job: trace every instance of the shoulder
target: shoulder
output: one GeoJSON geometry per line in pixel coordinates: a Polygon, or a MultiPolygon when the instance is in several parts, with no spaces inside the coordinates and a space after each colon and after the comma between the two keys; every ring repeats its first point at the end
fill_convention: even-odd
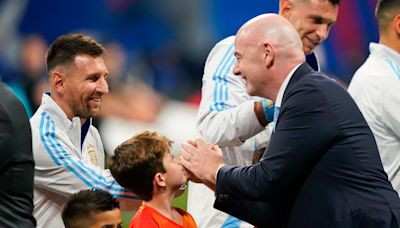
{"type": "Polygon", "coordinates": [[[196,224],[194,219],[191,214],[184,210],[180,208],[175,208],[178,212],[178,213],[182,215],[184,223],[184,227],[196,227],[196,224]]]}
{"type": "Polygon", "coordinates": [[[223,39],[216,43],[217,44],[213,47],[224,46],[229,46],[233,44],[235,39],[235,36],[230,36],[228,37],[227,37],[223,39]]]}
{"type": "Polygon", "coordinates": [[[283,102],[284,102],[286,106],[293,108],[300,108],[306,110],[317,110],[322,107],[330,106],[332,104],[341,103],[341,101],[351,99],[345,88],[336,81],[325,74],[321,72],[313,72],[303,76],[303,77],[292,85],[288,89],[285,93],[283,102]]]}
{"type": "Polygon", "coordinates": [[[285,97],[290,98],[288,97],[295,96],[309,96],[316,95],[313,93],[321,93],[324,87],[327,87],[336,86],[337,84],[334,80],[325,75],[325,74],[318,71],[314,71],[309,73],[304,74],[301,78],[296,81],[292,82],[289,82],[289,84],[285,92],[285,97]]]}
{"type": "Polygon", "coordinates": [[[91,124],[89,127],[88,131],[90,132],[87,132],[93,136],[98,137],[100,137],[100,134],[97,128],[91,124]]]}
{"type": "Polygon", "coordinates": [[[37,128],[39,127],[40,123],[44,117],[45,114],[43,110],[39,107],[39,108],[30,119],[30,123],[32,127],[32,130],[38,130],[37,128]],[[33,128],[36,127],[35,129],[33,128]]]}
{"type": "Polygon", "coordinates": [[[160,227],[158,225],[151,216],[141,216],[136,218],[136,215],[131,221],[129,227],[132,228],[139,228],[143,227],[150,228],[156,228],[160,227]]]}
{"type": "Polygon", "coordinates": [[[62,115],[57,113],[53,110],[50,110],[42,104],[30,119],[30,122],[32,129],[33,132],[37,132],[40,130],[45,130],[47,131],[53,129],[52,131],[59,132],[59,130],[62,125],[60,121],[59,115],[60,117],[62,115]]]}
{"type": "Polygon", "coordinates": [[[15,94],[7,85],[0,81],[0,97],[1,95],[0,105],[1,115],[2,125],[9,123],[16,125],[18,125],[23,121],[27,120],[27,115],[22,103],[15,94]]]}
{"type": "Polygon", "coordinates": [[[354,77],[369,77],[369,75],[382,75],[382,72],[380,68],[386,68],[386,71],[389,70],[389,66],[385,61],[384,59],[377,58],[376,56],[370,55],[365,61],[356,71],[354,75],[354,77]]]}
{"type": "Polygon", "coordinates": [[[338,90],[342,92],[345,92],[346,90],[343,85],[342,85],[337,81],[326,74],[322,72],[318,71],[316,71],[308,74],[300,80],[299,85],[302,89],[314,89],[320,92],[321,93],[325,93],[327,89],[328,90],[338,90]]]}
{"type": "Polygon", "coordinates": [[[158,226],[155,220],[154,220],[152,211],[147,207],[143,206],[140,207],[140,208],[132,219],[130,223],[129,227],[158,227],[158,226]]]}
{"type": "Polygon", "coordinates": [[[217,61],[224,58],[224,56],[230,55],[233,56],[234,49],[233,47],[235,36],[230,36],[216,43],[210,52],[207,58],[206,63],[207,64],[211,64],[214,62],[212,61],[217,61]]]}

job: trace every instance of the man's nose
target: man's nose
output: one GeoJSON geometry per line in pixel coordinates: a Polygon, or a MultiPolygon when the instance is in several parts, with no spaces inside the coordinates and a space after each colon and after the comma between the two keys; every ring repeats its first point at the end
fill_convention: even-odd
{"type": "Polygon", "coordinates": [[[106,77],[102,77],[97,81],[97,85],[96,90],[101,93],[104,94],[105,94],[109,93],[108,84],[108,83],[105,78],[106,77]]]}
{"type": "Polygon", "coordinates": [[[238,62],[236,61],[232,70],[233,74],[236,75],[240,75],[240,70],[239,69],[238,62]]]}
{"type": "Polygon", "coordinates": [[[327,38],[329,34],[329,29],[330,29],[329,25],[325,24],[321,24],[316,31],[316,33],[320,40],[318,41],[321,42],[323,41],[327,38]]]}

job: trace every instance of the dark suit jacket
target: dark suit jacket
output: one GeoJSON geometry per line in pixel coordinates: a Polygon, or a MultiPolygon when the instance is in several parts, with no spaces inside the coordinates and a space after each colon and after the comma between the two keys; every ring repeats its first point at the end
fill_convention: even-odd
{"type": "Polygon", "coordinates": [[[25,110],[22,104],[12,92],[6,87],[4,83],[0,81],[0,227],[16,227],[20,228],[31,227],[35,227],[36,223],[32,214],[33,208],[33,186],[34,164],[32,152],[32,140],[30,124],[25,110]]]}
{"type": "Polygon", "coordinates": [[[278,120],[268,148],[258,164],[247,167],[224,166],[218,171],[216,192],[217,198],[214,206],[239,218],[252,222],[262,228],[272,222],[271,227],[354,227],[400,227],[400,200],[398,195],[393,189],[383,169],[374,137],[357,106],[345,89],[322,73],[313,71],[307,64],[303,64],[295,72],[285,90],[278,120]],[[240,212],[241,208],[250,208],[251,201],[257,201],[256,208],[263,202],[266,209],[244,210],[240,212]],[[240,202],[235,204],[233,200],[246,200],[243,207],[240,202]]]}

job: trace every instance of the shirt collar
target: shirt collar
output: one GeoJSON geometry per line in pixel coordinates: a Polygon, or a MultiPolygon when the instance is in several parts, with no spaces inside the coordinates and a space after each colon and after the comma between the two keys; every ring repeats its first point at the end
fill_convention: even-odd
{"type": "Polygon", "coordinates": [[[387,45],[371,42],[369,45],[370,52],[371,54],[378,55],[390,60],[391,61],[392,61],[398,65],[400,65],[400,53],[391,48],[386,46],[387,45]]]}
{"type": "MultiPolygon", "coordinates": [[[[44,109],[46,111],[50,112],[53,117],[57,119],[57,123],[65,129],[75,128],[73,127],[77,126],[81,127],[81,122],[79,117],[73,117],[71,121],[66,114],[62,109],[54,100],[50,95],[50,93],[44,93],[42,97],[42,101],[41,105],[44,109]]],[[[91,124],[91,118],[85,121],[90,123],[88,124],[91,124]]]]}
{"type": "Polygon", "coordinates": [[[296,70],[298,69],[301,64],[298,64],[291,70],[283,82],[278,92],[277,97],[275,102],[275,106],[279,108],[281,107],[282,99],[283,99],[283,95],[291,78],[296,70]]]}

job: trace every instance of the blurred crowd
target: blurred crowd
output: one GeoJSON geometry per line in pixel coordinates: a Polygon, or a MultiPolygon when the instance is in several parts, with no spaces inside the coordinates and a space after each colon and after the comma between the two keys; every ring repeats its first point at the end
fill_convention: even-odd
{"type": "MultiPolygon", "coordinates": [[[[201,97],[201,81],[205,59],[213,44],[222,37],[232,35],[243,22],[257,14],[267,11],[276,11],[279,2],[254,2],[245,6],[236,0],[231,2],[206,0],[185,1],[175,0],[165,2],[154,0],[149,1],[137,0],[106,0],[100,1],[90,0],[82,2],[75,0],[64,2],[24,0],[0,0],[0,76],[13,90],[23,103],[30,117],[39,106],[42,93],[49,90],[44,58],[47,45],[63,33],[82,32],[93,36],[107,48],[106,63],[110,72],[108,79],[111,93],[104,97],[102,112],[95,122],[101,131],[112,132],[102,136],[109,151],[137,129],[149,128],[163,132],[178,142],[186,135],[195,136],[196,108],[199,104],[201,97]],[[179,130],[173,134],[165,128],[165,121],[179,130]],[[235,13],[240,7],[241,11],[239,15],[235,13]]],[[[376,26],[360,26],[357,20],[348,20],[352,23],[342,23],[333,27],[332,36],[315,51],[319,57],[321,68],[347,86],[355,70],[367,56],[367,45],[376,35],[376,26]],[[346,33],[357,28],[359,33],[349,38],[346,33]]],[[[339,17],[343,20],[350,15],[357,14],[372,24],[374,0],[370,0],[367,4],[343,2],[339,17]]]]}

